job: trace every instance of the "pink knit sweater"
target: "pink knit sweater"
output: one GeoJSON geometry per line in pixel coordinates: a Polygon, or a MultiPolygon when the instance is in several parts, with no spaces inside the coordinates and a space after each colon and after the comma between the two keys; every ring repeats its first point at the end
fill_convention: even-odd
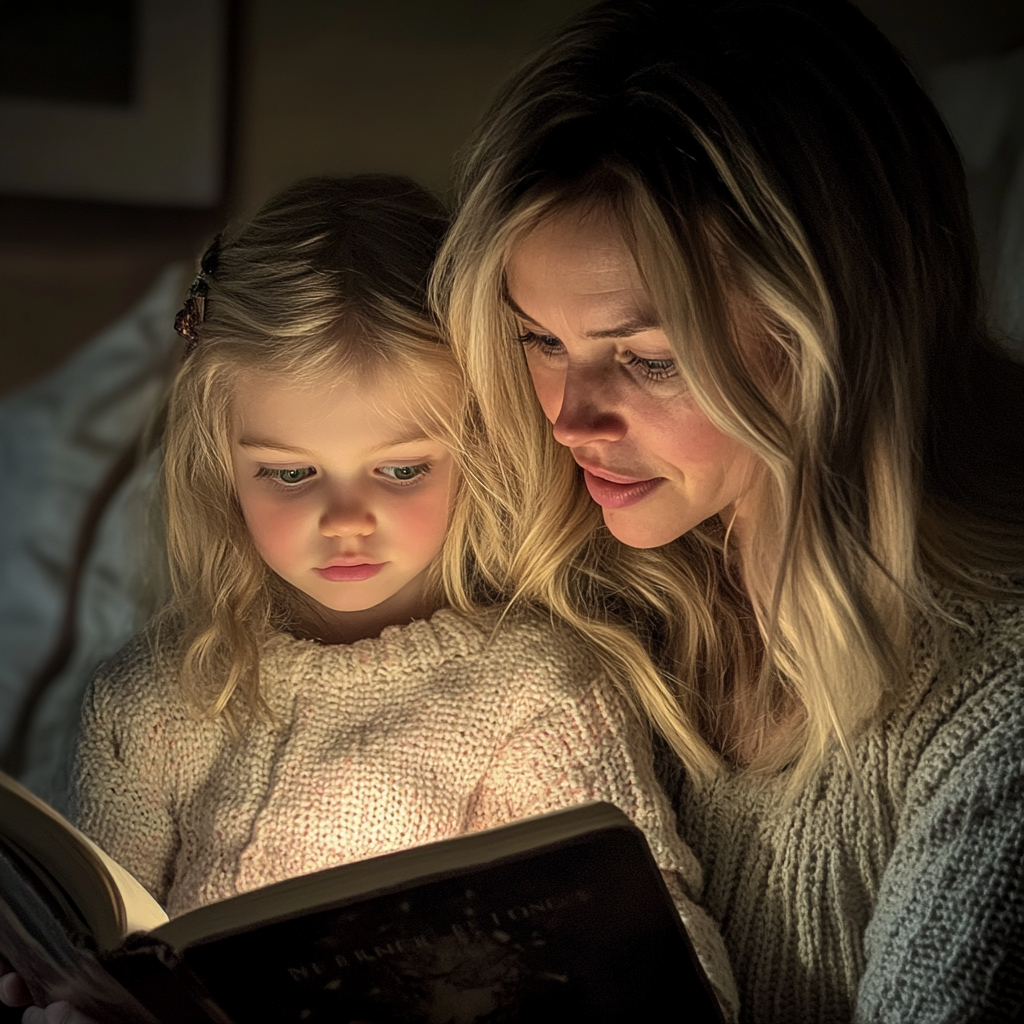
{"type": "Polygon", "coordinates": [[[673,813],[655,780],[647,735],[591,659],[548,625],[534,620],[506,624],[492,637],[452,611],[439,611],[429,620],[385,629],[380,638],[332,647],[279,635],[267,647],[260,680],[276,721],[272,727],[254,721],[234,740],[222,723],[192,714],[177,693],[172,654],[140,635],[100,671],[87,696],[76,763],[76,805],[78,825],[141,881],[172,915],[289,877],[598,798],[616,804],[644,831],[709,976],[733,1016],[739,1002],[721,938],[708,915],[696,905],[702,886],[701,868],[676,831],[673,813]]]}

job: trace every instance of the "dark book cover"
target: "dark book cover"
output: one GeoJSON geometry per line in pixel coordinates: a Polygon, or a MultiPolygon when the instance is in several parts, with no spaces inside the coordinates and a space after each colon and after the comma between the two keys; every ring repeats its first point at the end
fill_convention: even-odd
{"type": "Polygon", "coordinates": [[[642,834],[632,828],[608,828],[469,871],[412,882],[405,886],[204,941],[182,950],[180,963],[197,978],[235,1024],[368,1021],[377,1024],[511,1024],[515,1022],[617,1022],[634,1019],[660,1019],[667,1004],[694,1023],[721,1021],[717,1006],[642,834]]]}

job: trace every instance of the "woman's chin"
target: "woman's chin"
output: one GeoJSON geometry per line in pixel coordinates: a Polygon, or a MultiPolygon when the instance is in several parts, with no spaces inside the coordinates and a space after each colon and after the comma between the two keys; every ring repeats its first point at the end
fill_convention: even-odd
{"type": "Polygon", "coordinates": [[[630,547],[641,549],[655,548],[667,544],[689,531],[697,523],[681,524],[672,522],[671,518],[651,512],[646,514],[636,507],[627,509],[603,509],[604,522],[613,536],[622,543],[630,547]]]}

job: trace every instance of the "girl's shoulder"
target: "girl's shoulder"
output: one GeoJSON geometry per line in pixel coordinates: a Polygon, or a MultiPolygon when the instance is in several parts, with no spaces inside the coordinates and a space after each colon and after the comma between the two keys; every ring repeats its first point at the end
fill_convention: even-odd
{"type": "Polygon", "coordinates": [[[585,689],[603,685],[606,677],[599,663],[583,640],[557,619],[532,609],[498,607],[484,611],[470,619],[452,611],[437,613],[433,620],[446,626],[458,618],[479,636],[479,646],[474,655],[477,674],[486,676],[493,684],[520,687],[525,692],[534,691],[550,700],[562,697],[573,698],[585,689]]]}
{"type": "Polygon", "coordinates": [[[143,728],[145,723],[155,720],[190,722],[197,718],[177,687],[179,655],[176,629],[165,627],[144,629],[133,637],[112,657],[98,668],[85,695],[84,714],[117,720],[143,728]]]}

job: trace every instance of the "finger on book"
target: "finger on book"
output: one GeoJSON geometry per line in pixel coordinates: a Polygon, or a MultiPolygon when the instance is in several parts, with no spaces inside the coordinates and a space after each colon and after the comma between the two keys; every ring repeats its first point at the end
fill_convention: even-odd
{"type": "Polygon", "coordinates": [[[77,1010],[69,1003],[65,1001],[59,1001],[48,1005],[45,1009],[34,1007],[27,1009],[23,1017],[23,1024],[98,1024],[77,1010]]]}
{"type": "Polygon", "coordinates": [[[19,975],[8,969],[6,963],[0,962],[0,1003],[10,1007],[25,1006],[32,1002],[31,997],[24,983],[19,975]]]}

